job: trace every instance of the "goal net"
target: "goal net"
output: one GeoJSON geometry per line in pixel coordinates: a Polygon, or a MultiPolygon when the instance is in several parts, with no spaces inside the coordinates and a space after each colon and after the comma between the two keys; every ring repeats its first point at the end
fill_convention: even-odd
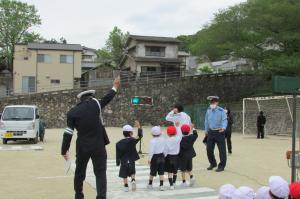
{"type": "MultiPolygon", "coordinates": [[[[269,97],[265,97],[245,98],[243,100],[243,134],[257,134],[257,128],[256,124],[258,115],[260,111],[263,111],[267,121],[265,127],[265,134],[274,135],[291,135],[292,129],[293,101],[292,96],[273,96],[269,97]]],[[[297,98],[297,124],[300,120],[300,95],[297,98]]],[[[297,128],[297,132],[299,132],[299,128],[297,128]]]]}

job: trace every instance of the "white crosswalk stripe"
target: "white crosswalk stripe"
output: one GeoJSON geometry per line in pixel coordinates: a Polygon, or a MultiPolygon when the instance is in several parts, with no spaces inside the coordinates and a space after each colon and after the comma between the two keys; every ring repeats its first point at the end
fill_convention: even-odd
{"type": "MultiPolygon", "coordinates": [[[[119,167],[116,166],[115,160],[107,160],[107,170],[108,192],[107,194],[109,199],[123,199],[127,198],[134,199],[144,198],[145,199],[170,199],[168,198],[177,199],[218,199],[217,192],[211,188],[203,187],[183,187],[179,185],[176,186],[175,190],[169,190],[168,180],[165,180],[165,191],[158,191],[159,182],[158,178],[154,179],[153,185],[154,189],[150,190],[147,189],[147,185],[150,171],[148,166],[142,165],[136,162],[136,173],[137,191],[125,193],[127,192],[122,191],[122,179],[118,178],[119,171],[119,167]]],[[[96,186],[95,178],[91,161],[88,163],[86,182],[92,186],[95,190],[96,186]]],[[[71,168],[74,172],[76,166],[74,161],[71,168]]],[[[167,179],[167,176],[164,177],[167,179]]],[[[180,184],[180,182],[177,183],[180,184]]]]}
{"type": "Polygon", "coordinates": [[[34,151],[43,150],[43,147],[42,146],[38,146],[38,145],[33,146],[27,145],[29,146],[24,145],[26,146],[6,146],[0,147],[0,151],[34,151]]]}

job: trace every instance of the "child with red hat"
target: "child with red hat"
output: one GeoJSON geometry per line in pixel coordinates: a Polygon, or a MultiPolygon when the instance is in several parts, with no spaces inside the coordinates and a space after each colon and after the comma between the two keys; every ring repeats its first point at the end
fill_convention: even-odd
{"type": "Polygon", "coordinates": [[[171,190],[174,190],[174,184],[176,183],[176,179],[179,165],[178,159],[178,155],[180,151],[180,143],[182,138],[182,134],[180,129],[179,126],[179,122],[177,122],[176,125],[178,127],[173,126],[169,126],[167,129],[167,133],[168,137],[166,140],[165,148],[165,152],[164,153],[166,157],[165,170],[166,173],[167,171],[171,190]]]}
{"type": "Polygon", "coordinates": [[[195,178],[193,175],[192,171],[193,167],[192,160],[196,155],[196,153],[193,146],[198,137],[197,131],[194,128],[193,123],[191,126],[187,124],[185,124],[181,126],[181,130],[183,135],[180,145],[179,162],[180,162],[179,167],[182,173],[182,184],[183,186],[187,186],[186,179],[186,175],[187,173],[190,177],[190,186],[193,186],[195,182],[195,178]],[[193,133],[191,134],[190,135],[191,128],[193,129],[193,133]]]}
{"type": "Polygon", "coordinates": [[[293,199],[300,199],[300,182],[294,182],[296,183],[292,183],[290,186],[290,198],[293,199]]]}

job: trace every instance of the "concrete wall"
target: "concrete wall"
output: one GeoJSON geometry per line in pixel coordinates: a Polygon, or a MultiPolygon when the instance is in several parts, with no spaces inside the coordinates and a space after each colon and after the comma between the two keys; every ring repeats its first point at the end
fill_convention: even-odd
{"type": "Polygon", "coordinates": [[[37,92],[49,91],[53,90],[72,89],[74,84],[74,79],[81,77],[81,61],[82,53],[79,51],[67,51],[45,50],[33,50],[27,49],[27,45],[16,45],[15,48],[14,71],[14,89],[15,93],[22,93],[22,76],[32,76],[36,77],[36,83],[37,92]],[[60,64],[60,55],[71,55],[75,58],[73,64],[60,64]],[[51,63],[37,63],[37,54],[47,54],[51,56],[51,63]],[[51,85],[51,79],[60,80],[60,85],[51,85]],[[28,57],[28,60],[23,59],[28,57]]]}
{"type": "MultiPolygon", "coordinates": [[[[243,97],[247,97],[256,93],[258,88],[265,89],[271,89],[271,83],[258,76],[238,75],[220,76],[217,75],[213,76],[207,76],[189,77],[165,81],[156,81],[145,84],[123,84],[121,89],[113,101],[105,108],[104,113],[105,122],[109,126],[120,126],[128,122],[132,123],[135,119],[139,119],[145,125],[165,125],[166,123],[164,119],[166,114],[171,108],[174,103],[179,102],[185,105],[200,104],[207,104],[206,97],[209,95],[219,95],[225,104],[239,102],[243,97]],[[153,97],[154,106],[131,106],[131,96],[149,96],[153,97]]],[[[46,93],[2,99],[0,103],[2,109],[6,104],[37,104],[41,111],[41,115],[46,121],[49,127],[55,128],[60,127],[65,127],[66,112],[77,102],[76,96],[79,90],[71,90],[67,91],[46,93]]],[[[105,94],[110,87],[106,88],[98,88],[96,93],[99,98],[105,94]]],[[[240,105],[235,110],[239,116],[242,107],[240,105]]],[[[236,125],[240,124],[241,117],[237,117],[236,125]]]]}

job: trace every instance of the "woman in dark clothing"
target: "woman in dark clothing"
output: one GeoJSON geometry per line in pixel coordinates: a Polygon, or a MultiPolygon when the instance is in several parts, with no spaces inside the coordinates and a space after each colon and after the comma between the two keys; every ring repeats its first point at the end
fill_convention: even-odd
{"type": "Polygon", "coordinates": [[[232,131],[233,120],[230,109],[227,107],[224,108],[226,113],[227,113],[227,117],[228,123],[227,127],[225,131],[225,134],[227,142],[228,153],[231,154],[232,154],[232,143],[231,139],[232,131]]]}

